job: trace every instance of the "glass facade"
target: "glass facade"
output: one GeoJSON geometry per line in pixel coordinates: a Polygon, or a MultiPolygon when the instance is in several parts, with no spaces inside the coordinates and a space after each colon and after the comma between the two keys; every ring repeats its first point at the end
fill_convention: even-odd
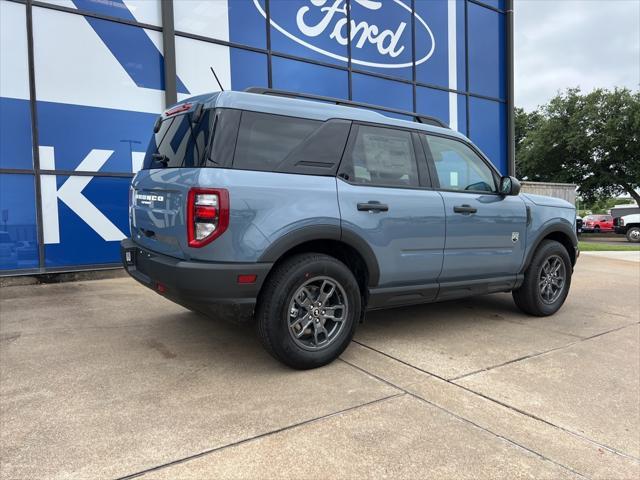
{"type": "Polygon", "coordinates": [[[506,0],[185,0],[113,0],[45,0],[34,6],[15,0],[0,0],[0,274],[91,268],[118,264],[118,241],[127,235],[127,192],[131,177],[141,166],[154,121],[170,100],[220,90],[209,69],[213,67],[225,89],[244,90],[252,85],[340,98],[435,116],[471,138],[503,173],[508,172],[508,50],[506,0]],[[176,72],[175,91],[166,91],[166,72],[176,72]],[[164,26],[162,19],[167,17],[167,2],[174,21],[164,26]]]}

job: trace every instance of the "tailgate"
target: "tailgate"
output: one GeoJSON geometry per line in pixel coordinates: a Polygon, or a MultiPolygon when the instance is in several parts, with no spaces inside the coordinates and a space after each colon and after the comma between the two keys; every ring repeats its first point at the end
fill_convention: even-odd
{"type": "Polygon", "coordinates": [[[181,259],[188,258],[188,247],[186,221],[186,207],[189,189],[197,183],[199,168],[168,168],[153,170],[143,170],[138,173],[132,182],[130,221],[131,234],[134,241],[140,245],[153,251],[181,259]]]}

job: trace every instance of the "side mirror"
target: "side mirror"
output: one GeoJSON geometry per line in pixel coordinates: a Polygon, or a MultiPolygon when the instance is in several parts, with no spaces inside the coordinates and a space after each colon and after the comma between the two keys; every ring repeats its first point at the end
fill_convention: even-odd
{"type": "Polygon", "coordinates": [[[519,194],[521,187],[520,183],[515,177],[509,176],[503,176],[500,181],[499,192],[500,194],[505,196],[510,195],[514,196],[519,194]]]}

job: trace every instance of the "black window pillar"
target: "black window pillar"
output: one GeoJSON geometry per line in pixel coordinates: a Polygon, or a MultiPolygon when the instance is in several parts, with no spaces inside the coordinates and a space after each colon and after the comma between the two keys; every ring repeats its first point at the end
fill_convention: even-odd
{"type": "Polygon", "coordinates": [[[165,98],[165,107],[177,102],[177,95],[175,41],[174,14],[173,9],[173,0],[161,0],[162,27],[164,68],[165,98]]]}
{"type": "Polygon", "coordinates": [[[507,44],[506,55],[507,87],[507,143],[508,175],[515,175],[515,112],[514,89],[514,14],[513,10],[514,4],[513,0],[506,0],[506,37],[507,44]]]}

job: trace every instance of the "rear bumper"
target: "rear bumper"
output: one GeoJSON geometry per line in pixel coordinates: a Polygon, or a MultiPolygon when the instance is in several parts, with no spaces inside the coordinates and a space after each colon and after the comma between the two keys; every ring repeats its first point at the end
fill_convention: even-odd
{"type": "Polygon", "coordinates": [[[152,252],[139,246],[129,238],[121,241],[121,260],[126,270],[135,280],[174,302],[212,317],[219,318],[237,323],[245,323],[252,320],[257,297],[265,278],[272,266],[272,263],[215,263],[196,261],[187,261],[152,252]],[[238,275],[256,275],[256,282],[238,284],[238,275]],[[127,262],[127,251],[132,260],[127,262]]]}
{"type": "Polygon", "coordinates": [[[627,227],[625,226],[616,226],[614,227],[616,235],[617,234],[626,234],[627,232],[627,227]]]}

